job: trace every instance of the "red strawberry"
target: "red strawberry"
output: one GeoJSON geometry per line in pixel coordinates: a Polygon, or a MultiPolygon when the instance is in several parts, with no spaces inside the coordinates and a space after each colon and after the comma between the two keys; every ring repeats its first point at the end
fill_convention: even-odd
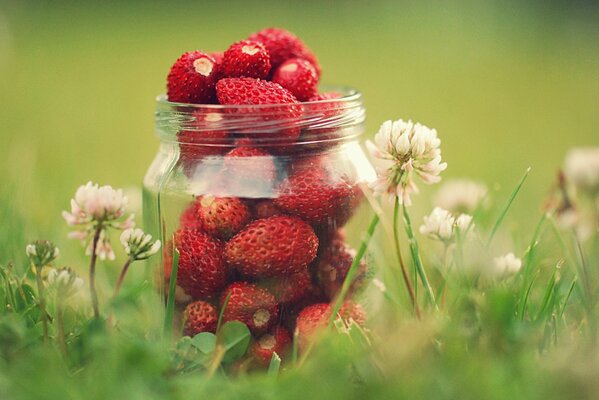
{"type": "Polygon", "coordinates": [[[184,334],[192,337],[202,332],[210,332],[215,333],[218,319],[218,313],[216,308],[211,304],[207,302],[199,300],[191,303],[187,305],[184,311],[184,334]]]}
{"type": "Polygon", "coordinates": [[[211,112],[206,112],[203,110],[198,110],[193,113],[194,120],[189,123],[189,129],[178,132],[177,137],[180,149],[180,161],[188,174],[193,171],[196,166],[204,157],[224,154],[227,150],[226,146],[229,135],[228,131],[220,127],[223,114],[211,112]]]}
{"type": "Polygon", "coordinates": [[[230,238],[249,222],[250,216],[250,211],[243,201],[235,197],[217,197],[210,195],[204,195],[198,197],[195,203],[195,210],[199,225],[203,231],[218,239],[225,240],[230,238]]]}
{"type": "MultiPolygon", "coordinates": [[[[305,348],[314,335],[326,327],[329,322],[331,315],[331,305],[328,303],[317,303],[304,308],[297,317],[296,326],[298,333],[298,344],[300,348],[305,348]]],[[[347,300],[340,309],[338,315],[345,323],[349,323],[350,319],[359,325],[364,325],[366,318],[366,314],[362,307],[358,304],[347,300]]]]}
{"type": "Polygon", "coordinates": [[[344,96],[343,95],[342,93],[333,91],[334,92],[327,92],[317,93],[308,99],[309,102],[322,101],[323,101],[339,99],[344,96]]]}
{"type": "Polygon", "coordinates": [[[278,357],[283,357],[284,353],[289,349],[292,341],[289,333],[284,327],[276,327],[268,333],[262,335],[262,336],[252,343],[249,350],[250,355],[260,364],[267,367],[270,363],[273,353],[277,353],[278,357]]]}
{"type": "Polygon", "coordinates": [[[240,108],[233,110],[236,114],[250,113],[260,113],[256,115],[264,121],[282,121],[279,125],[271,123],[267,124],[262,124],[258,122],[256,126],[249,126],[241,131],[249,136],[261,136],[272,137],[276,134],[287,142],[292,142],[297,139],[301,131],[298,127],[293,126],[293,122],[300,118],[302,114],[302,110],[296,98],[287,90],[275,83],[253,78],[225,78],[218,81],[216,85],[217,98],[222,105],[260,105],[275,104],[276,106],[253,109],[240,108]]]}
{"type": "Polygon", "coordinates": [[[249,186],[260,190],[255,190],[270,193],[276,176],[276,171],[275,158],[265,150],[255,147],[245,146],[237,147],[226,154],[224,160],[224,164],[228,174],[234,181],[239,183],[239,185],[231,185],[235,187],[249,186]]]}
{"type": "MultiPolygon", "coordinates": [[[[355,251],[347,245],[341,240],[335,239],[317,260],[314,266],[315,273],[318,283],[329,300],[333,300],[341,288],[346,276],[355,256],[355,251]]],[[[362,287],[366,278],[367,271],[367,267],[362,259],[359,266],[350,288],[349,296],[362,287]]]]}
{"type": "Polygon", "coordinates": [[[248,277],[259,278],[277,276],[285,276],[302,271],[315,257],[318,247],[318,240],[312,228],[306,223],[298,218],[286,216],[274,216],[269,218],[256,220],[248,225],[228,242],[225,247],[225,258],[229,266],[236,268],[241,274],[248,277]]]}
{"type": "Polygon", "coordinates": [[[258,334],[264,332],[277,320],[278,308],[275,297],[267,290],[251,283],[245,282],[235,282],[228,286],[223,292],[221,296],[220,303],[221,309],[224,305],[225,299],[229,297],[226,307],[223,312],[223,322],[236,320],[246,324],[253,334],[258,334]]]}
{"type": "Polygon", "coordinates": [[[281,184],[279,188],[279,197],[273,200],[275,204],[284,211],[297,216],[311,223],[334,223],[336,215],[348,207],[355,195],[352,187],[346,177],[333,175],[317,164],[313,164],[313,168],[301,168],[293,173],[285,180],[281,184]]]}
{"type": "Polygon", "coordinates": [[[227,269],[223,257],[223,244],[218,239],[214,239],[208,235],[199,230],[191,229],[179,229],[175,234],[175,241],[176,247],[179,252],[179,263],[177,283],[189,294],[194,298],[207,297],[214,295],[226,285],[227,269]]]}
{"type": "Polygon", "coordinates": [[[185,52],[172,66],[167,78],[167,92],[168,100],[172,102],[187,103],[210,103],[214,101],[216,77],[215,59],[206,53],[199,51],[185,52]]]}
{"type": "Polygon", "coordinates": [[[198,217],[197,208],[197,202],[193,200],[189,205],[181,214],[179,218],[179,227],[182,229],[197,229],[202,230],[202,224],[198,217]]]}
{"type": "Polygon", "coordinates": [[[294,303],[309,293],[312,285],[311,277],[306,267],[306,269],[288,276],[280,277],[275,277],[259,282],[260,286],[266,287],[275,297],[279,303],[294,303]]]}
{"type": "Polygon", "coordinates": [[[263,44],[259,42],[244,40],[233,44],[225,51],[222,61],[219,65],[219,70],[218,72],[220,77],[244,77],[265,79],[268,75],[271,68],[269,55],[263,44]]]}
{"type": "Polygon", "coordinates": [[[273,70],[288,59],[295,58],[302,58],[307,60],[314,66],[319,78],[321,74],[321,69],[316,57],[312,51],[303,43],[303,41],[290,32],[279,28],[267,28],[252,34],[247,38],[250,40],[261,42],[266,48],[270,56],[270,60],[273,70]]]}
{"type": "Polygon", "coordinates": [[[317,94],[318,78],[315,68],[310,62],[304,59],[294,58],[282,63],[276,70],[273,75],[272,82],[278,83],[283,87],[288,90],[300,101],[307,101],[317,94]]]}
{"type": "Polygon", "coordinates": [[[261,219],[270,217],[282,214],[280,210],[275,206],[272,200],[263,200],[254,204],[253,209],[253,215],[255,219],[261,219]]]}
{"type": "Polygon", "coordinates": [[[212,52],[208,54],[213,57],[215,60],[218,67],[221,63],[222,63],[224,55],[224,52],[221,51],[217,52],[212,52]]]}

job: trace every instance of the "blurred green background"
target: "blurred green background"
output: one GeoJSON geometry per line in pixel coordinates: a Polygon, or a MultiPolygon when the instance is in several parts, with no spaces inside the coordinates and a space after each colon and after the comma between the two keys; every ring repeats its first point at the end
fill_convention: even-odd
{"type": "Polygon", "coordinates": [[[599,144],[599,6],[589,2],[539,2],[507,1],[437,2],[367,1],[170,2],[148,4],[141,2],[43,2],[6,0],[0,3],[0,196],[10,217],[0,215],[0,239],[15,241],[15,246],[0,246],[0,259],[7,261],[22,251],[21,241],[67,231],[59,215],[78,185],[90,180],[119,187],[138,186],[159,144],[153,133],[154,96],[164,91],[165,78],[171,64],[184,51],[195,49],[223,50],[230,44],[265,26],[282,26],[298,34],[318,55],[324,70],[323,83],[357,86],[364,94],[368,113],[368,135],[372,135],[384,119],[411,118],[437,129],[442,140],[443,156],[450,165],[444,177],[470,177],[483,180],[507,194],[528,165],[534,168],[514,212],[521,224],[530,225],[568,147],[599,144]]]}

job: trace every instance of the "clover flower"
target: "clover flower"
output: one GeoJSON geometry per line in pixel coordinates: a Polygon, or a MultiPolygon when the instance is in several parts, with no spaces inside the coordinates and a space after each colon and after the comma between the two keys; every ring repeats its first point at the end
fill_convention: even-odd
{"type": "Polygon", "coordinates": [[[433,239],[441,241],[447,245],[454,241],[455,238],[458,231],[462,232],[466,232],[472,221],[472,216],[466,214],[462,214],[457,217],[454,216],[448,211],[439,207],[435,207],[430,215],[424,217],[424,223],[419,230],[421,234],[426,235],[433,239]]]}
{"type": "Polygon", "coordinates": [[[144,260],[157,253],[160,248],[161,244],[160,240],[152,241],[152,236],[149,234],[145,234],[143,230],[137,228],[137,229],[130,228],[123,231],[120,237],[120,240],[128,256],[133,260],[144,260]]]}
{"type": "Polygon", "coordinates": [[[504,277],[512,275],[517,273],[521,269],[522,265],[522,259],[518,258],[511,252],[502,256],[494,258],[494,272],[496,276],[504,277]]]}
{"type": "Polygon", "coordinates": [[[53,242],[46,240],[39,240],[26,245],[26,253],[30,260],[33,265],[37,268],[41,268],[49,264],[57,258],[60,254],[59,249],[55,246],[53,242]]]}
{"type": "Polygon", "coordinates": [[[81,292],[84,286],[84,282],[82,278],[78,277],[70,268],[62,268],[60,269],[52,269],[47,276],[47,282],[50,289],[54,290],[57,295],[61,296],[62,299],[67,299],[72,297],[81,292]]]}
{"type": "Polygon", "coordinates": [[[599,190],[599,147],[577,148],[572,149],[567,153],[564,164],[564,173],[570,182],[580,189],[592,193],[597,193],[599,190]]]}
{"type": "Polygon", "coordinates": [[[396,121],[385,121],[381,126],[374,139],[374,143],[370,141],[366,142],[367,147],[373,158],[378,177],[370,186],[377,195],[386,194],[397,197],[400,204],[411,205],[410,193],[417,193],[418,189],[414,180],[415,175],[420,177],[425,184],[433,184],[440,181],[439,173],[446,169],[447,164],[441,162],[440,138],[438,140],[436,130],[411,121],[406,122],[400,119],[396,121]]]}
{"type": "Polygon", "coordinates": [[[478,206],[487,194],[487,188],[484,184],[464,179],[454,179],[443,184],[438,191],[435,197],[435,205],[454,213],[473,213],[478,206]]]}
{"type": "Polygon", "coordinates": [[[99,185],[90,182],[77,188],[75,196],[71,201],[71,212],[63,211],[63,217],[68,225],[81,228],[70,233],[68,237],[79,240],[87,247],[86,254],[91,255],[94,236],[99,229],[99,238],[96,248],[96,255],[101,259],[115,259],[115,257],[106,228],[125,229],[134,226],[133,215],[123,219],[128,201],[122,190],[116,190],[108,185],[100,187],[99,185]]]}

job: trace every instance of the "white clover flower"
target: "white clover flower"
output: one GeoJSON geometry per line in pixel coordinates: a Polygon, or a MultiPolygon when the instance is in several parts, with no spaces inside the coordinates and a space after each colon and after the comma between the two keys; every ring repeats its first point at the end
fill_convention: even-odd
{"type": "Polygon", "coordinates": [[[39,240],[34,242],[27,245],[25,251],[30,260],[32,264],[38,268],[43,267],[49,264],[57,258],[60,254],[59,249],[55,246],[53,242],[45,240],[39,240]]]}
{"type": "Polygon", "coordinates": [[[522,260],[510,252],[502,256],[494,258],[494,274],[499,277],[506,277],[517,273],[521,269],[522,265],[522,260]]]}
{"type": "Polygon", "coordinates": [[[69,268],[62,268],[60,269],[52,269],[47,276],[47,281],[49,289],[53,290],[55,293],[65,299],[72,297],[81,293],[84,287],[84,283],[83,279],[79,277],[69,268]]]}
{"type": "Polygon", "coordinates": [[[570,182],[571,182],[578,188],[593,193],[599,192],[599,147],[590,147],[586,148],[576,148],[572,149],[567,153],[564,164],[564,173],[570,182]]]}
{"type": "Polygon", "coordinates": [[[132,258],[139,260],[145,259],[157,253],[160,248],[161,244],[160,240],[152,241],[152,237],[150,234],[146,234],[140,229],[135,229],[129,228],[122,233],[120,239],[126,253],[132,258]]]}
{"type": "Polygon", "coordinates": [[[434,204],[437,206],[455,213],[467,213],[472,214],[487,194],[487,188],[484,184],[464,179],[455,179],[448,181],[441,186],[435,197],[434,204]]]}
{"type": "Polygon", "coordinates": [[[143,260],[148,258],[155,254],[159,251],[161,244],[160,240],[152,241],[152,236],[149,234],[145,234],[143,230],[130,228],[123,231],[120,237],[120,240],[128,256],[133,260],[143,260]]]}
{"type": "Polygon", "coordinates": [[[420,233],[428,236],[433,239],[438,240],[447,244],[452,243],[458,231],[462,232],[466,232],[472,221],[472,216],[465,214],[461,214],[456,218],[448,211],[439,207],[435,207],[430,215],[424,217],[424,224],[419,229],[420,233]]]}
{"type": "Polygon", "coordinates": [[[425,184],[432,184],[440,181],[439,173],[446,169],[447,164],[441,161],[440,139],[438,139],[436,130],[411,121],[406,122],[400,119],[396,121],[384,121],[374,139],[374,143],[370,141],[366,142],[367,147],[373,158],[378,177],[370,186],[377,195],[386,194],[397,197],[401,204],[411,205],[410,193],[417,193],[418,189],[414,181],[414,175],[419,176],[425,184]]]}
{"type": "Polygon", "coordinates": [[[87,184],[79,187],[76,192],[75,196],[71,201],[71,212],[63,211],[63,217],[68,225],[82,228],[69,233],[69,238],[76,239],[87,245],[86,253],[90,256],[92,249],[93,236],[99,227],[100,231],[98,243],[96,247],[96,255],[101,259],[114,259],[115,255],[112,249],[109,237],[106,231],[107,228],[126,229],[134,226],[133,214],[123,220],[128,200],[121,189],[116,190],[108,185],[100,187],[99,185],[88,182],[87,184]]]}

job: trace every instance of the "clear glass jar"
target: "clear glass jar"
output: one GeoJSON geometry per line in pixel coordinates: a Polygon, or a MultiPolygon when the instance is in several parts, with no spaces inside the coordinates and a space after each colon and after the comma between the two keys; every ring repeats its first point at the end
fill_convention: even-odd
{"type": "MultiPolygon", "coordinates": [[[[283,327],[289,333],[293,332],[296,315],[306,305],[331,301],[337,293],[355,253],[347,243],[344,230],[349,225],[363,224],[364,218],[355,217],[356,210],[363,201],[362,185],[374,178],[374,171],[357,141],[363,131],[365,112],[359,91],[336,88],[339,98],[291,105],[256,105],[236,106],[180,104],[168,102],[163,95],[157,99],[156,127],[160,142],[159,152],[144,177],[144,228],[164,242],[161,265],[154,265],[159,281],[166,286],[169,279],[173,240],[179,253],[177,302],[179,312],[189,320],[204,318],[198,326],[185,326],[184,332],[190,335],[215,328],[212,318],[228,295],[229,301],[223,319],[237,319],[247,324],[255,339],[272,335],[276,327],[283,327]],[[188,304],[199,301],[206,303],[201,310],[183,312],[188,304]],[[244,297],[258,306],[244,304],[247,309],[237,310],[244,297]]],[[[364,280],[366,267],[362,264],[360,273],[352,288],[357,290],[364,280]]]]}

